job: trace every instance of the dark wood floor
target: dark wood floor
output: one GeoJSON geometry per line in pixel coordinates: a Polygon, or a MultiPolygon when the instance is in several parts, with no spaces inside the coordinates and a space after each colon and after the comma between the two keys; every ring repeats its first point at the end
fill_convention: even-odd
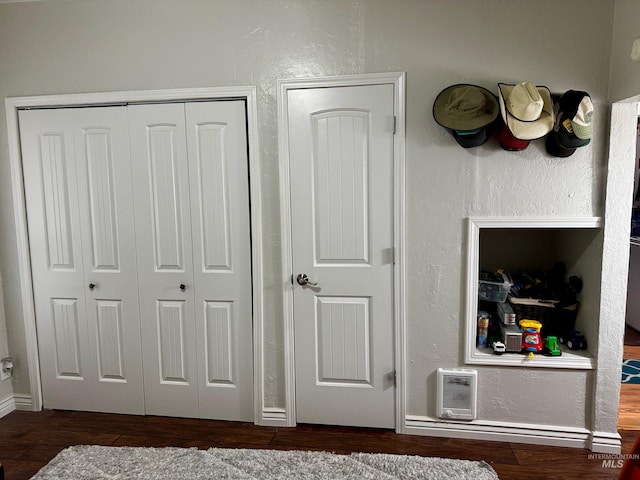
{"type": "MultiPolygon", "coordinates": [[[[59,411],[29,412],[15,411],[0,420],[0,458],[5,467],[7,480],[19,480],[28,479],[65,447],[80,444],[114,445],[162,447],[167,446],[207,448],[212,447],[321,450],[339,453],[360,452],[377,452],[455,458],[486,461],[493,466],[501,480],[527,480],[616,479],[619,469],[603,467],[602,459],[589,459],[590,452],[586,450],[520,444],[401,435],[386,430],[334,427],[300,426],[293,428],[258,427],[251,424],[231,422],[59,411]]],[[[624,453],[628,453],[640,432],[636,431],[622,431],[624,453]]]]}
{"type": "MultiPolygon", "coordinates": [[[[29,412],[15,411],[0,420],[0,459],[6,470],[6,480],[19,480],[28,479],[65,447],[80,444],[163,447],[167,446],[207,448],[211,447],[321,450],[339,453],[362,452],[387,453],[483,460],[491,464],[502,480],[573,480],[615,480],[620,469],[605,467],[601,458],[591,458],[588,450],[508,443],[403,435],[384,430],[339,427],[299,426],[295,428],[258,427],[251,424],[231,422],[60,411],[29,412]]],[[[629,453],[640,433],[640,385],[623,386],[620,409],[620,432],[623,442],[622,453],[629,453]]],[[[640,358],[640,333],[628,329],[625,338],[625,358],[640,358]]]]}

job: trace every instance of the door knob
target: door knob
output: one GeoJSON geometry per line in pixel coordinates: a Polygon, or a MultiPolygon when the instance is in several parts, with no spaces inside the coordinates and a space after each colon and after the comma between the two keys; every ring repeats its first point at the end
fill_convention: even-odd
{"type": "Polygon", "coordinates": [[[308,275],[303,273],[297,275],[296,280],[299,285],[304,286],[316,286],[319,284],[310,281],[308,275]]]}
{"type": "Polygon", "coordinates": [[[186,289],[186,285],[184,284],[180,284],[179,286],[180,290],[184,292],[186,289]]]}
{"type": "Polygon", "coordinates": [[[89,290],[93,291],[96,286],[96,284],[92,283],[91,282],[88,286],[89,290]]]}

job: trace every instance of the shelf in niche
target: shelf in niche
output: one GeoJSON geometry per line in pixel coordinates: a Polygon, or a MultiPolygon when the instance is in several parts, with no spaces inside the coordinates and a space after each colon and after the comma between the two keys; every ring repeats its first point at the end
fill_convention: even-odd
{"type": "Polygon", "coordinates": [[[466,305],[466,327],[465,360],[467,364],[487,365],[511,367],[588,370],[595,369],[594,353],[597,343],[599,304],[599,290],[600,278],[593,278],[594,272],[600,273],[600,258],[603,222],[601,217],[544,218],[499,217],[469,217],[467,225],[466,305]],[[546,258],[538,258],[541,265],[566,258],[553,258],[561,253],[571,257],[567,273],[581,275],[585,281],[585,290],[581,296],[581,307],[575,327],[587,335],[589,351],[573,351],[563,346],[561,356],[549,357],[537,354],[532,360],[520,353],[493,354],[491,349],[481,349],[476,346],[476,333],[478,302],[478,281],[481,259],[485,262],[497,262],[501,257],[501,245],[505,253],[505,264],[493,266],[511,268],[522,258],[523,262],[519,267],[532,267],[532,251],[546,258]],[[518,246],[523,253],[519,257],[518,246]]]}
{"type": "Polygon", "coordinates": [[[491,365],[510,366],[529,368],[541,367],[542,368],[551,368],[578,369],[582,370],[595,368],[595,361],[592,355],[587,351],[573,351],[566,348],[562,348],[562,355],[554,357],[537,354],[531,360],[527,355],[519,353],[505,353],[501,355],[494,355],[491,349],[487,348],[480,349],[476,347],[473,357],[473,361],[467,363],[491,365]]]}

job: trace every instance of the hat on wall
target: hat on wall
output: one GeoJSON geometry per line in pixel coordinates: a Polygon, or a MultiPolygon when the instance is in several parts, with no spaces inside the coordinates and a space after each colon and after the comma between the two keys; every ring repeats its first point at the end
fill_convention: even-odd
{"type": "Polygon", "coordinates": [[[521,140],[532,140],[543,137],[553,128],[554,120],[553,105],[550,92],[547,87],[537,87],[529,82],[521,82],[514,85],[499,83],[499,99],[502,118],[514,137],[521,140]]]}
{"type": "Polygon", "coordinates": [[[558,100],[555,105],[555,120],[554,127],[548,136],[545,143],[546,149],[549,154],[559,157],[567,157],[573,154],[577,148],[584,146],[590,143],[592,127],[593,107],[589,94],[583,91],[567,90],[558,100]]]}
{"type": "Polygon", "coordinates": [[[489,138],[490,134],[489,126],[494,122],[499,113],[498,103],[494,95],[485,88],[467,84],[456,84],[446,88],[438,94],[433,106],[433,115],[436,122],[442,126],[451,130],[457,142],[465,148],[481,145],[489,138]]]}
{"type": "Polygon", "coordinates": [[[513,136],[506,124],[502,122],[501,127],[497,138],[500,145],[504,150],[511,151],[519,151],[523,150],[528,147],[530,140],[521,140],[513,136]]]}

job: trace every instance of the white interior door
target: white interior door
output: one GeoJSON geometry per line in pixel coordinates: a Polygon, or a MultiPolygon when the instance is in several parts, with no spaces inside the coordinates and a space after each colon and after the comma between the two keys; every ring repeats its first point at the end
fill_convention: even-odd
{"type": "Polygon", "coordinates": [[[144,414],[144,405],[135,258],[133,217],[131,209],[132,193],[126,109],[122,107],[20,111],[19,115],[32,270],[44,407],[144,414]]]}
{"type": "Polygon", "coordinates": [[[393,428],[395,424],[395,407],[393,333],[394,318],[393,297],[393,160],[394,86],[379,85],[325,88],[293,89],[288,91],[288,130],[290,159],[295,346],[296,412],[298,422],[393,428]],[[307,275],[309,284],[304,278],[296,280],[297,275],[307,275]]]}

